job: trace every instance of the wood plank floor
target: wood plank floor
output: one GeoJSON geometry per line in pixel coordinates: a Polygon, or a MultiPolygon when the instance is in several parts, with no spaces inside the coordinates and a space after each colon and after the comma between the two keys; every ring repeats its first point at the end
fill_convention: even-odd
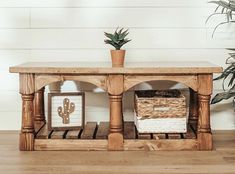
{"type": "Polygon", "coordinates": [[[0,174],[61,174],[59,173],[68,174],[77,174],[81,173],[84,174],[94,174],[98,173],[103,174],[118,174],[122,173],[135,174],[147,174],[149,173],[154,174],[158,173],[165,174],[186,174],[208,173],[215,174],[235,174],[235,131],[218,131],[214,132],[214,151],[209,152],[191,151],[190,152],[184,151],[165,151],[143,152],[128,151],[118,152],[98,152],[92,151],[88,152],[74,151],[49,151],[45,152],[41,151],[29,152],[22,152],[18,151],[18,132],[14,131],[0,131],[0,174]]]}

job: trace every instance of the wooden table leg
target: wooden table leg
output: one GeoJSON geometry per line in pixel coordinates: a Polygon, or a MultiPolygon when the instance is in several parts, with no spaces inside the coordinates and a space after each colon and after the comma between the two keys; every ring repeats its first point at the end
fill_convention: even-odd
{"type": "Polygon", "coordinates": [[[191,89],[190,90],[190,100],[189,115],[189,124],[193,126],[194,130],[197,130],[198,120],[198,93],[191,89]]]}
{"type": "Polygon", "coordinates": [[[198,99],[199,106],[198,107],[199,118],[198,125],[198,131],[197,136],[199,143],[199,150],[212,150],[213,146],[212,133],[211,134],[210,119],[210,99],[212,91],[212,74],[207,74],[209,75],[199,75],[198,78],[199,82],[198,99]]]}
{"type": "Polygon", "coordinates": [[[34,121],[37,122],[41,122],[45,123],[45,119],[44,104],[44,92],[45,88],[44,87],[39,90],[35,92],[34,103],[34,121]]]}
{"type": "Polygon", "coordinates": [[[110,133],[108,138],[109,140],[109,150],[123,150],[123,127],[122,110],[122,95],[114,96],[115,95],[110,95],[110,133]]]}
{"type": "Polygon", "coordinates": [[[108,150],[123,150],[123,122],[122,104],[123,84],[123,80],[124,80],[122,75],[116,75],[114,76],[110,75],[108,79],[108,89],[110,101],[110,132],[108,138],[108,150]]]}
{"type": "Polygon", "coordinates": [[[34,150],[34,136],[35,132],[34,127],[34,118],[33,120],[34,112],[34,106],[33,102],[34,98],[34,78],[33,74],[20,74],[20,92],[22,96],[22,124],[20,136],[20,140],[19,149],[22,151],[30,151],[34,150]]]}

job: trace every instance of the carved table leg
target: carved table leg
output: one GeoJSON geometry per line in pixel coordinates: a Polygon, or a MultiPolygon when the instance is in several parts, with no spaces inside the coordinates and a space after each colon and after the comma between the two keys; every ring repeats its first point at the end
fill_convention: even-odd
{"type": "Polygon", "coordinates": [[[44,92],[45,88],[43,86],[43,88],[35,92],[34,105],[34,121],[39,122],[44,122],[45,124],[45,119],[44,104],[44,92]]]}
{"type": "Polygon", "coordinates": [[[33,102],[34,98],[34,76],[31,74],[20,74],[20,92],[22,96],[22,124],[20,136],[20,142],[19,146],[20,150],[25,151],[30,151],[34,150],[34,136],[35,132],[34,127],[34,122],[33,118],[34,114],[34,106],[33,102]]]}
{"type": "Polygon", "coordinates": [[[198,136],[197,136],[199,143],[199,150],[212,150],[213,146],[212,133],[211,134],[210,119],[210,98],[212,91],[212,75],[210,74],[208,75],[199,75],[199,89],[198,94],[199,92],[198,99],[199,104],[198,109],[199,116],[198,127],[198,136]]]}
{"type": "Polygon", "coordinates": [[[195,130],[197,130],[198,120],[198,93],[191,89],[190,90],[190,105],[189,109],[190,107],[189,114],[189,124],[192,125],[195,130]]]}
{"type": "Polygon", "coordinates": [[[110,100],[110,126],[109,143],[109,150],[122,150],[123,148],[123,127],[122,110],[122,95],[114,96],[115,95],[111,95],[109,96],[110,100]]]}
{"type": "Polygon", "coordinates": [[[123,83],[123,76],[121,75],[116,75],[114,76],[110,75],[108,79],[108,89],[110,101],[110,132],[108,138],[108,149],[111,150],[123,150],[123,124],[122,105],[123,83]]]}

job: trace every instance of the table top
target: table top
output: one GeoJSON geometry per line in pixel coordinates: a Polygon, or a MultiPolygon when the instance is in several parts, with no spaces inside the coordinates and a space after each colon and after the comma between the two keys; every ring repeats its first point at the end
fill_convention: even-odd
{"type": "Polygon", "coordinates": [[[30,73],[41,74],[39,73],[48,74],[106,74],[194,74],[213,73],[217,73],[222,72],[222,67],[213,64],[208,62],[182,62],[176,61],[178,62],[126,62],[124,67],[119,68],[112,68],[111,62],[28,62],[20,65],[14,66],[9,69],[11,73],[30,73]]]}

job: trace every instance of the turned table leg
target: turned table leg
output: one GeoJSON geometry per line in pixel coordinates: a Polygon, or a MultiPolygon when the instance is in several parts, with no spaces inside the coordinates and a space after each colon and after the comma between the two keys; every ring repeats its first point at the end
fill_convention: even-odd
{"type": "Polygon", "coordinates": [[[212,91],[212,74],[208,74],[204,75],[199,75],[198,78],[199,82],[198,99],[198,112],[199,116],[198,125],[197,137],[199,142],[199,150],[212,150],[213,146],[213,142],[210,124],[210,99],[212,91]]]}
{"type": "Polygon", "coordinates": [[[197,130],[198,120],[198,93],[191,89],[190,90],[190,105],[189,109],[190,107],[189,112],[189,124],[192,125],[195,130],[197,130]]]}
{"type": "Polygon", "coordinates": [[[20,137],[20,142],[19,147],[21,151],[30,151],[34,150],[34,136],[35,132],[34,127],[34,119],[33,121],[34,113],[34,106],[33,102],[34,98],[34,78],[33,74],[20,74],[20,92],[22,96],[22,123],[20,137]]]}
{"type": "Polygon", "coordinates": [[[108,149],[111,150],[123,150],[123,121],[122,104],[123,84],[123,76],[121,75],[116,75],[114,76],[110,75],[108,79],[108,89],[110,101],[110,130],[108,138],[108,149]]]}
{"type": "Polygon", "coordinates": [[[41,122],[45,123],[45,119],[44,104],[44,92],[45,88],[44,87],[39,90],[35,92],[34,103],[34,121],[37,122],[41,122]]]}
{"type": "Polygon", "coordinates": [[[115,95],[111,95],[109,96],[110,100],[110,126],[109,143],[109,150],[122,150],[123,148],[123,127],[122,110],[122,95],[114,96],[115,95]]]}

